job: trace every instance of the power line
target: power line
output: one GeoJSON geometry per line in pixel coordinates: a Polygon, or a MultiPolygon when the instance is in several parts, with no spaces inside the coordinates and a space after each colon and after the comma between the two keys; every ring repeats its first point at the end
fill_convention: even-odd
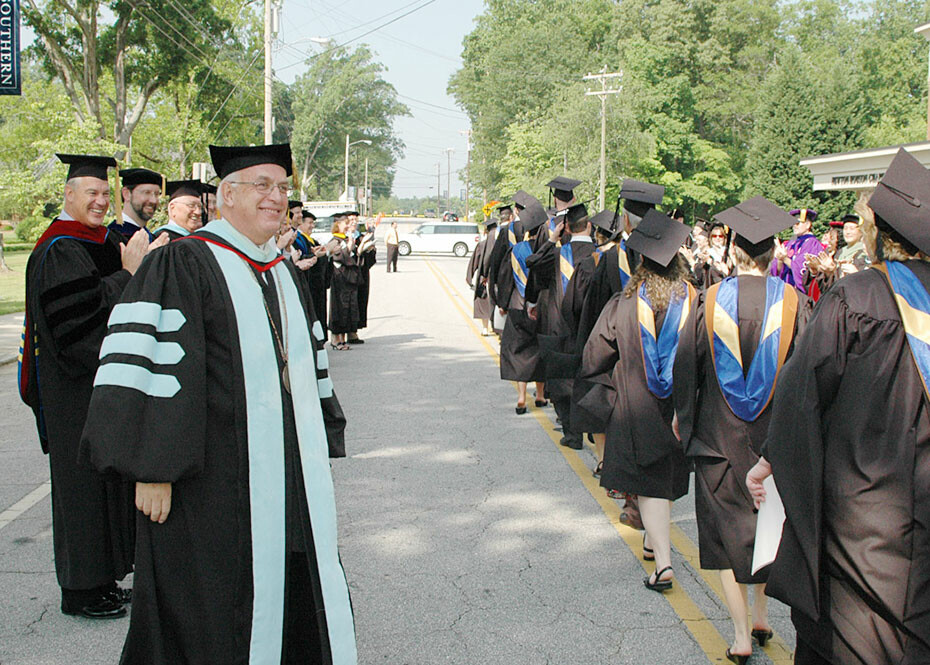
{"type": "Polygon", "coordinates": [[[462,115],[468,115],[466,113],[460,110],[447,107],[435,104],[421,100],[405,95],[398,93],[398,96],[412,101],[417,103],[438,109],[455,113],[462,115]]]}
{"type": "MultiPolygon", "coordinates": [[[[313,56],[307,59],[312,59],[329,53],[345,46],[377,31],[386,26],[396,22],[434,3],[437,0],[427,0],[424,3],[376,27],[333,47],[313,56]]],[[[293,63],[280,68],[280,72],[286,69],[301,63],[293,63]]]]}

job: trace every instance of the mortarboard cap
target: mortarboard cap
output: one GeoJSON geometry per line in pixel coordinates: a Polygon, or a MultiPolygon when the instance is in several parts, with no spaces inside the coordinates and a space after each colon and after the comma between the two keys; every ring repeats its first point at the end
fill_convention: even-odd
{"type": "Polygon", "coordinates": [[[571,201],[574,196],[573,191],[577,186],[581,184],[581,181],[563,176],[558,176],[549,182],[546,186],[552,190],[555,198],[561,201],[566,202],[571,201]]]}
{"type": "Polygon", "coordinates": [[[811,209],[803,208],[805,209],[794,209],[789,212],[790,215],[797,218],[801,221],[807,221],[812,223],[816,220],[818,213],[811,209]]]}
{"type": "Polygon", "coordinates": [[[221,180],[232,173],[253,166],[261,164],[276,164],[284,168],[287,176],[292,175],[292,160],[290,144],[271,144],[273,145],[250,146],[220,146],[210,145],[209,149],[214,168],[221,180]]]}
{"type": "Polygon", "coordinates": [[[665,187],[632,179],[624,179],[621,186],[621,190],[618,197],[628,202],[632,201],[647,204],[656,205],[661,203],[665,192],[665,187]]]}
{"type": "Polygon", "coordinates": [[[296,207],[303,207],[303,202],[298,200],[288,200],[287,204],[287,208],[290,209],[296,207]]]}
{"type": "Polygon", "coordinates": [[[310,218],[311,219],[316,220],[316,216],[310,211],[306,210],[302,210],[301,214],[304,219],[310,218]]]}
{"type": "Polygon", "coordinates": [[[626,241],[626,247],[641,254],[664,267],[668,266],[688,236],[690,231],[689,227],[668,217],[654,209],[650,209],[626,241]]]}
{"type": "Polygon", "coordinates": [[[503,212],[507,211],[512,213],[512,205],[510,204],[505,204],[498,206],[496,209],[499,214],[503,212]]]}
{"type": "Polygon", "coordinates": [[[527,202],[531,200],[537,200],[522,189],[514,194],[512,198],[515,205],[518,209],[522,210],[527,206],[527,202]]]}
{"type": "Polygon", "coordinates": [[[166,192],[171,200],[183,196],[189,196],[200,197],[203,192],[203,183],[198,180],[183,180],[181,181],[171,181],[166,184],[166,192]]]}
{"type": "Polygon", "coordinates": [[[119,172],[122,187],[132,188],[138,185],[147,184],[158,185],[163,191],[166,187],[164,175],[151,170],[143,168],[130,168],[121,170],[119,172]]]}
{"type": "Polygon", "coordinates": [[[586,207],[582,202],[571,206],[566,209],[565,218],[565,224],[570,225],[588,217],[588,212],[586,207]]]}
{"type": "Polygon", "coordinates": [[[535,199],[530,197],[525,208],[520,215],[520,222],[524,231],[531,232],[548,221],[549,218],[541,204],[535,199]]]}
{"type": "Polygon", "coordinates": [[[882,221],[891,227],[923,253],[930,253],[930,172],[902,147],[889,166],[869,200],[868,205],[882,221]]]}
{"type": "Polygon", "coordinates": [[[833,220],[828,223],[828,225],[832,228],[839,228],[841,229],[844,225],[846,223],[841,220],[833,220]]]}
{"type": "Polygon", "coordinates": [[[600,229],[607,234],[614,234],[619,229],[619,215],[612,210],[605,209],[590,218],[592,225],[600,229]]]}
{"type": "Polygon", "coordinates": [[[772,248],[772,237],[793,225],[797,221],[794,217],[762,196],[757,196],[715,215],[714,220],[732,230],[736,235],[735,243],[753,257],[760,255],[772,248]]]}
{"type": "Polygon", "coordinates": [[[108,180],[108,168],[117,166],[116,160],[112,157],[88,155],[55,154],[62,163],[67,164],[69,168],[66,180],[77,177],[94,177],[103,180],[108,180]]]}
{"type": "Polygon", "coordinates": [[[861,217],[857,214],[848,214],[843,216],[841,220],[842,224],[850,223],[861,224],[861,217]]]}
{"type": "Polygon", "coordinates": [[[202,183],[203,192],[206,194],[216,194],[218,189],[216,185],[211,184],[207,183],[202,183]]]}

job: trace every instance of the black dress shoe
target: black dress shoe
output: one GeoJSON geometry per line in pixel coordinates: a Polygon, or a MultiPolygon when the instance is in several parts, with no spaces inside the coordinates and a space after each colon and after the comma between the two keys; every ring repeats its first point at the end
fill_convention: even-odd
{"type": "Polygon", "coordinates": [[[582,450],[583,445],[580,439],[573,437],[565,437],[563,436],[560,441],[560,445],[576,450],[582,450]]]}
{"type": "Polygon", "coordinates": [[[348,344],[354,345],[363,344],[365,343],[365,341],[359,338],[355,338],[353,339],[349,339],[347,340],[348,344]]]}
{"type": "Polygon", "coordinates": [[[113,619],[126,616],[127,612],[126,608],[120,603],[114,601],[108,597],[101,597],[85,605],[75,606],[64,600],[62,601],[61,610],[64,614],[79,616],[90,619],[113,619]]]}
{"type": "Polygon", "coordinates": [[[113,589],[109,590],[104,594],[106,598],[120,604],[127,604],[132,602],[132,588],[122,588],[117,586],[113,589]]]}

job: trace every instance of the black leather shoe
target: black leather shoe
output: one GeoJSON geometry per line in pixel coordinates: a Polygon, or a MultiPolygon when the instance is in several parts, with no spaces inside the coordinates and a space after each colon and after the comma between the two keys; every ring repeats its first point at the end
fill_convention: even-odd
{"type": "Polygon", "coordinates": [[[63,600],[61,610],[65,614],[79,616],[90,619],[113,619],[123,617],[127,615],[127,609],[120,603],[115,602],[108,597],[103,597],[82,606],[74,606],[63,600]]]}
{"type": "Polygon", "coordinates": [[[348,338],[347,343],[351,345],[358,345],[363,344],[366,342],[362,339],[358,338],[353,338],[355,339],[349,339],[348,338]]]}
{"type": "Polygon", "coordinates": [[[576,450],[580,450],[584,447],[580,439],[573,437],[562,437],[559,443],[563,446],[576,450]]]}

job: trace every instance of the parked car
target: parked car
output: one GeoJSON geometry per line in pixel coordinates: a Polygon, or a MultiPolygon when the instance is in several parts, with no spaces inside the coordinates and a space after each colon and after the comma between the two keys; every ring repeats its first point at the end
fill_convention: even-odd
{"type": "Polygon", "coordinates": [[[437,222],[423,223],[413,231],[399,235],[398,251],[400,255],[406,256],[414,252],[450,252],[459,257],[464,257],[474,250],[480,239],[480,233],[476,224],[437,222]]]}

